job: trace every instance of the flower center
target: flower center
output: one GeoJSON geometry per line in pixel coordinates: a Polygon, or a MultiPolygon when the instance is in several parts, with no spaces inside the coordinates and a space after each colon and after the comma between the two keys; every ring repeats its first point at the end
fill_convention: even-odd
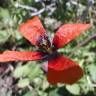
{"type": "Polygon", "coordinates": [[[49,40],[47,36],[45,34],[44,36],[40,36],[39,40],[38,41],[38,45],[40,49],[42,49],[43,52],[47,52],[48,54],[52,54],[53,53],[53,49],[49,40]]]}

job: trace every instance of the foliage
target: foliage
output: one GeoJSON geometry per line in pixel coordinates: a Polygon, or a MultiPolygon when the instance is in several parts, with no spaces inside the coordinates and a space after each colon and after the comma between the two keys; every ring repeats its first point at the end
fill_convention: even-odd
{"type": "Polygon", "coordinates": [[[32,62],[34,61],[26,62],[19,62],[5,63],[7,64],[0,63],[0,83],[0,93],[3,96],[92,96],[90,95],[95,96],[96,92],[95,90],[96,82],[96,40],[95,42],[96,34],[95,32],[96,28],[96,19],[95,21],[96,13],[95,15],[96,11],[95,12],[96,6],[96,0],[47,0],[0,0],[0,50],[1,52],[5,50],[11,49],[12,50],[35,50],[34,46],[30,46],[29,42],[24,39],[18,31],[18,27],[20,23],[25,21],[35,15],[39,15],[41,18],[50,36],[50,31],[53,35],[54,34],[54,30],[58,30],[56,29],[63,23],[76,23],[80,22],[84,23],[87,22],[92,24],[92,28],[87,32],[86,33],[70,43],[63,48],[59,50],[58,51],[68,56],[79,63],[80,65],[84,70],[85,74],[81,80],[80,80],[75,84],[70,86],[68,85],[60,84],[52,86],[47,81],[44,74],[46,74],[42,68],[40,67],[42,63],[43,62],[32,62]],[[52,6],[50,10],[50,7],[48,10],[48,6],[52,6]],[[40,9],[43,12],[39,13],[40,9]]]}

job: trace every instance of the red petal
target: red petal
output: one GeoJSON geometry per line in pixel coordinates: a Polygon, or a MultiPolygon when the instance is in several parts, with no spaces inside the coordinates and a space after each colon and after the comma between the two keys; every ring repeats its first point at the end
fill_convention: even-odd
{"type": "Polygon", "coordinates": [[[72,84],[79,80],[83,75],[83,71],[80,66],[73,61],[67,58],[67,57],[61,56],[59,56],[54,59],[49,61],[48,64],[48,73],[47,74],[48,78],[47,76],[49,83],[54,84],[59,83],[72,84]]]}
{"type": "Polygon", "coordinates": [[[22,35],[27,39],[34,45],[37,45],[38,41],[40,37],[45,35],[45,29],[44,29],[40,20],[37,16],[35,17],[31,20],[29,20],[26,22],[20,25],[19,29],[22,35]]]}
{"type": "Polygon", "coordinates": [[[64,47],[63,46],[68,43],[72,40],[74,39],[82,33],[82,32],[91,27],[91,25],[89,24],[66,24],[62,25],[56,33],[56,34],[53,40],[53,44],[57,47],[56,48],[64,47]]]}
{"type": "Polygon", "coordinates": [[[31,52],[29,51],[25,52],[11,51],[6,51],[2,54],[0,54],[0,62],[16,61],[19,60],[21,61],[34,60],[38,60],[42,59],[42,53],[38,52],[31,52]]]}

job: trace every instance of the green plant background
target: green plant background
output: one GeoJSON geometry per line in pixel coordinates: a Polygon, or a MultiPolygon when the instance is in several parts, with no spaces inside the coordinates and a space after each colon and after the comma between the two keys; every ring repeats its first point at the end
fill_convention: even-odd
{"type": "MultiPolygon", "coordinates": [[[[96,15],[96,0],[94,0],[94,4],[89,6],[87,0],[57,0],[56,10],[50,15],[49,16],[47,11],[46,11],[41,14],[40,15],[41,21],[42,19],[43,24],[47,31],[47,32],[52,33],[48,35],[54,35],[56,30],[61,24],[66,23],[83,23],[87,22],[92,24],[92,28],[79,37],[77,38],[61,49],[58,51],[63,54],[68,56],[79,64],[84,70],[84,74],[83,78],[73,85],[59,84],[55,85],[51,85],[47,82],[46,77],[46,75],[40,67],[40,65],[44,62],[37,62],[33,61],[27,62],[16,62],[0,63],[0,96],[96,96],[96,45],[96,19],[95,21],[96,15]],[[76,5],[72,4],[69,7],[66,5],[70,3],[70,1],[74,2],[78,2],[77,3],[76,5]],[[81,6],[80,8],[77,6],[81,6]]],[[[22,37],[18,30],[19,24],[33,17],[30,15],[31,11],[20,7],[15,6],[17,2],[20,4],[28,6],[32,6],[38,9],[42,8],[41,4],[37,3],[33,0],[0,0],[0,51],[2,52],[6,50],[20,50],[18,51],[25,50],[34,50],[35,47],[28,42],[24,37],[22,37]]],[[[47,5],[46,1],[44,5],[47,5]]]]}

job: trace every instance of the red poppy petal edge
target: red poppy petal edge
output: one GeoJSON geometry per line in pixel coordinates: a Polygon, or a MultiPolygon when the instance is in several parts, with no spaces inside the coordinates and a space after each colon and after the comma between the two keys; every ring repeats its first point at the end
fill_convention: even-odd
{"type": "Polygon", "coordinates": [[[34,52],[28,51],[24,52],[12,51],[6,51],[2,54],[0,54],[0,62],[4,62],[15,61],[19,61],[17,60],[22,61],[27,61],[30,60],[28,61],[33,60],[38,60],[43,59],[42,54],[41,52],[34,52]]]}
{"type": "Polygon", "coordinates": [[[48,61],[48,69],[47,78],[49,82],[49,83],[54,84],[61,83],[70,84],[70,85],[78,81],[83,75],[83,71],[81,67],[73,61],[67,58],[68,57],[61,56],[59,56],[53,60],[48,61]]]}
{"type": "Polygon", "coordinates": [[[23,23],[19,26],[19,30],[22,35],[27,39],[34,45],[37,45],[38,41],[41,36],[45,36],[45,30],[39,18],[40,17],[35,16],[33,19],[26,21],[28,22],[23,23]]]}
{"type": "Polygon", "coordinates": [[[74,39],[82,33],[82,32],[91,27],[91,25],[89,24],[65,24],[61,26],[57,31],[54,37],[53,41],[53,45],[56,46],[57,49],[64,46],[64,45],[68,43],[72,40],[74,39]]]}

